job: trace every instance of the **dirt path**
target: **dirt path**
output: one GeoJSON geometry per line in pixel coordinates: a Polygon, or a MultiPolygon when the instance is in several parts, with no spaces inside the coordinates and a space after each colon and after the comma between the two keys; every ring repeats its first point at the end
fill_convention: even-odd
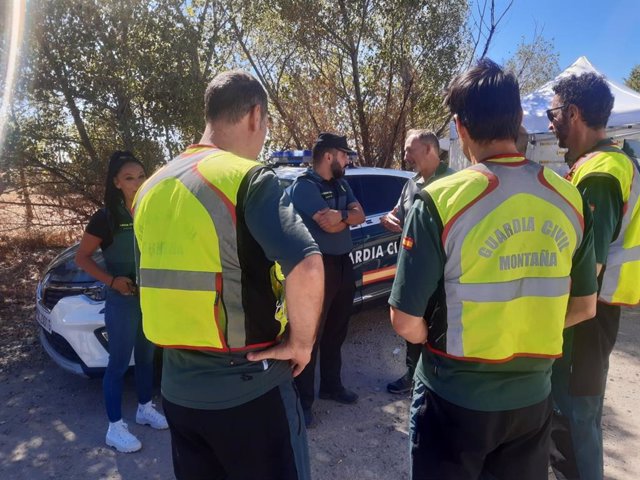
{"type": "MultiPolygon", "coordinates": [[[[45,356],[31,331],[14,351],[19,353],[15,362],[3,362],[0,380],[0,478],[14,480],[65,479],[117,479],[136,480],[173,478],[171,466],[169,434],[136,425],[132,418],[135,406],[132,378],[128,379],[124,404],[125,419],[144,444],[142,452],[128,455],[118,454],[103,445],[106,421],[103,409],[100,382],[69,375],[58,368],[45,356]]],[[[360,400],[356,406],[345,406],[320,400],[316,404],[317,427],[309,432],[313,477],[318,480],[333,479],[408,479],[407,399],[388,395],[385,390],[386,383],[402,374],[404,352],[401,341],[393,334],[388,324],[386,308],[376,308],[359,314],[353,320],[345,351],[345,384],[359,392],[360,400]]],[[[624,312],[617,349],[613,356],[603,422],[605,427],[606,477],[613,480],[636,480],[640,475],[640,418],[635,409],[640,392],[640,312],[624,312]]]]}

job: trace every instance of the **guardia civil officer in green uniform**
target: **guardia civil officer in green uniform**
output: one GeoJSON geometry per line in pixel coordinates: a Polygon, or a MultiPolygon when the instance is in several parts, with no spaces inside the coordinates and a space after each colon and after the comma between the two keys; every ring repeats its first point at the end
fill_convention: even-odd
{"type": "Polygon", "coordinates": [[[214,78],[205,91],[206,129],[199,144],[191,146],[154,175],[141,188],[135,200],[134,230],[139,251],[138,268],[144,332],[151,341],[165,347],[162,380],[163,405],[171,432],[174,473],[179,480],[210,478],[249,479],[310,479],[305,428],[292,377],[300,373],[310,359],[321,308],[323,283],[322,260],[317,246],[280,187],[275,173],[255,161],[262,147],[267,129],[267,95],[257,80],[243,71],[228,71],[214,78]],[[287,319],[278,308],[282,302],[274,260],[279,263],[286,278],[287,319]]]}
{"type": "Polygon", "coordinates": [[[549,128],[556,134],[560,147],[568,148],[567,159],[571,169],[567,177],[581,192],[593,212],[595,253],[598,271],[599,292],[596,317],[565,331],[564,356],[554,366],[552,381],[554,400],[558,409],[558,427],[554,428],[552,466],[567,479],[599,480],[603,478],[603,451],[601,419],[610,354],[616,341],[620,316],[620,305],[637,305],[640,301],[640,185],[638,168],[606,135],[606,127],[614,100],[606,80],[595,73],[586,73],[579,76],[572,75],[559,81],[553,88],[555,95],[547,112],[550,122],[549,128]]]}
{"type": "MultiPolygon", "coordinates": [[[[400,233],[408,213],[413,203],[415,195],[427,185],[436,180],[455,172],[444,162],[440,162],[440,153],[439,140],[433,132],[422,129],[411,129],[407,133],[404,149],[404,159],[406,163],[413,166],[417,173],[414,177],[405,183],[397,203],[393,210],[383,217],[380,222],[383,227],[392,232],[400,233]]],[[[387,385],[387,392],[394,394],[406,394],[411,390],[414,373],[422,350],[422,346],[406,342],[406,371],[401,377],[387,385]]]]}
{"type": "Polygon", "coordinates": [[[328,133],[321,133],[315,143],[312,151],[313,165],[292,184],[290,193],[293,204],[322,251],[325,271],[325,294],[321,324],[317,342],[310,363],[295,381],[299,392],[307,426],[313,425],[312,405],[315,397],[314,379],[316,357],[319,349],[320,361],[320,397],[346,404],[356,403],[358,397],[356,393],[345,388],[341,379],[341,348],[347,334],[355,289],[353,266],[349,254],[353,247],[349,226],[363,223],[365,219],[363,210],[343,176],[349,153],[353,153],[348,146],[346,137],[328,133]]]}
{"type": "Polygon", "coordinates": [[[552,405],[550,376],[553,360],[562,354],[562,329],[589,318],[595,310],[596,287],[591,216],[577,189],[552,171],[525,159],[516,149],[515,143],[522,117],[518,81],[487,58],[451,81],[444,101],[454,116],[463,152],[473,166],[428,185],[417,198],[405,224],[398,261],[398,268],[389,302],[393,328],[409,342],[425,344],[416,374],[411,413],[411,467],[413,479],[477,479],[488,473],[498,479],[547,479],[552,405]]]}

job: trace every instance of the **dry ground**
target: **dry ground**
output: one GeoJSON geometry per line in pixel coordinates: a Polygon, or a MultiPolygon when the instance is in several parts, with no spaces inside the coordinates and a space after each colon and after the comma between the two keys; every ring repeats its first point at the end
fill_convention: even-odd
{"type": "MultiPolygon", "coordinates": [[[[59,249],[6,241],[0,243],[0,473],[0,478],[14,480],[65,479],[117,479],[136,480],[172,478],[168,432],[158,432],[136,425],[132,418],[135,406],[132,381],[129,377],[124,402],[125,419],[144,444],[142,452],[130,455],[118,454],[103,445],[106,424],[99,381],[80,378],[62,371],[49,360],[40,347],[33,315],[33,295],[37,278],[45,265],[59,249]]],[[[408,479],[407,399],[386,394],[386,382],[399,376],[403,369],[403,344],[390,330],[385,307],[364,310],[354,317],[345,348],[345,383],[360,394],[360,402],[354,406],[345,406],[322,400],[317,401],[317,427],[309,432],[309,439],[314,479],[408,479]]],[[[612,359],[603,423],[605,428],[606,478],[614,480],[634,480],[640,477],[640,416],[636,414],[637,399],[640,394],[640,312],[625,311],[617,347],[612,359]]]]}

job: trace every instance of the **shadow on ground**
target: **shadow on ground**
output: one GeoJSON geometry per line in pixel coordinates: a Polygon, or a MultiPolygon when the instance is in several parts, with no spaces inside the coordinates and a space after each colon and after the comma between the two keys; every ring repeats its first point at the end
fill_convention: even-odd
{"type": "Polygon", "coordinates": [[[133,417],[136,403],[132,378],[128,376],[124,401],[125,420],[143,443],[143,452],[128,455],[118,454],[104,444],[107,421],[103,406],[101,382],[80,377],[62,371],[40,353],[34,352],[30,359],[21,365],[13,365],[12,371],[0,377],[0,408],[2,415],[0,422],[0,467],[2,478],[16,480],[63,479],[120,479],[127,480],[172,478],[169,432],[158,432],[135,424],[133,417]]]}

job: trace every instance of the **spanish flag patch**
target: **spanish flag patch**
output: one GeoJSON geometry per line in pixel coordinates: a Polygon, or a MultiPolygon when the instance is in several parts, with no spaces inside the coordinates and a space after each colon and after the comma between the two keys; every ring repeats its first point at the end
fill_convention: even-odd
{"type": "Polygon", "coordinates": [[[410,237],[406,236],[402,238],[402,247],[406,250],[410,250],[412,249],[414,244],[414,240],[410,237]]]}

